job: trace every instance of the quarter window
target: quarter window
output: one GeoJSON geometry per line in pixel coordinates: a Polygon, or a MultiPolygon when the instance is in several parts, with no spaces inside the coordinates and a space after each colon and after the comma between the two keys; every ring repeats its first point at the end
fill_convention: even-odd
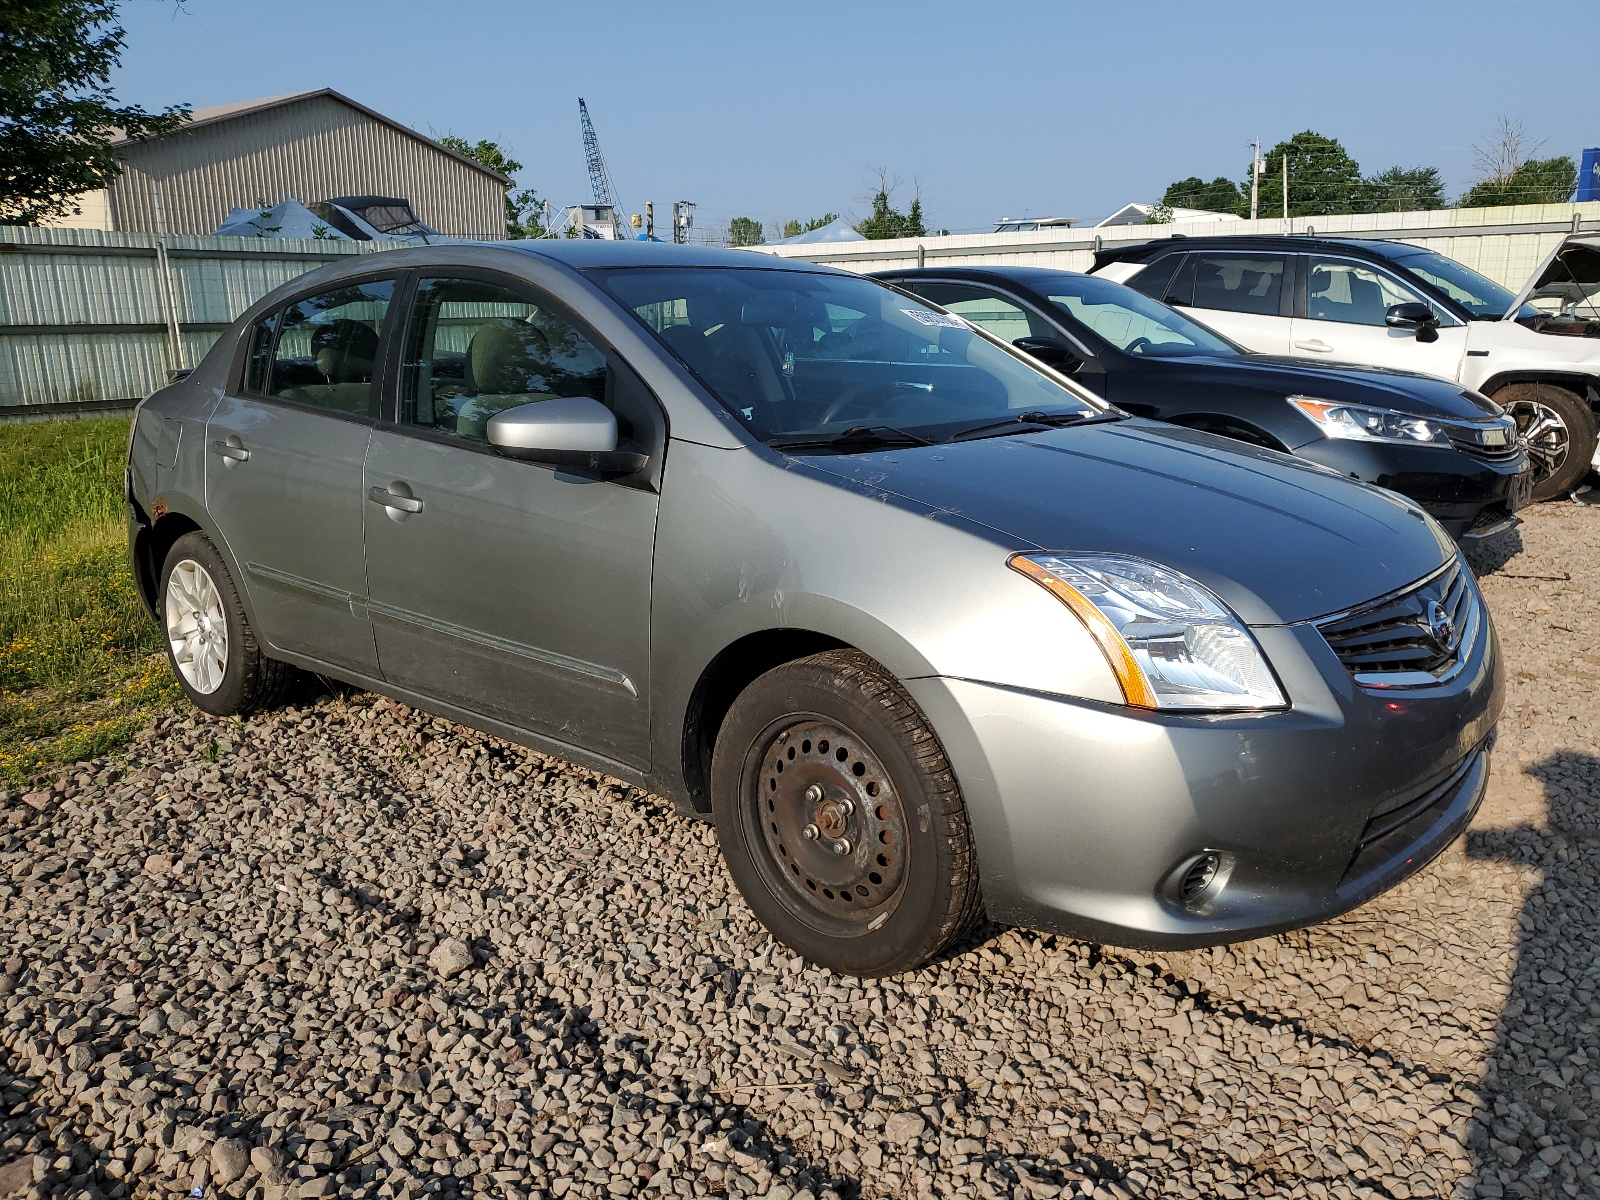
{"type": "Polygon", "coordinates": [[[369,415],[374,411],[374,383],[382,326],[393,294],[394,280],[380,280],[348,285],[293,303],[284,311],[271,365],[269,395],[336,412],[369,415]]]}
{"type": "Polygon", "coordinates": [[[488,420],[505,409],[555,398],[582,396],[607,402],[608,368],[604,355],[557,309],[524,293],[490,282],[464,278],[439,277],[421,279],[408,323],[401,377],[399,423],[478,441],[486,440],[488,420]]]}
{"type": "Polygon", "coordinates": [[[1385,326],[1387,310],[1395,304],[1426,301],[1419,294],[1385,273],[1350,261],[1312,257],[1307,285],[1307,315],[1312,319],[1372,326],[1385,326]]]}

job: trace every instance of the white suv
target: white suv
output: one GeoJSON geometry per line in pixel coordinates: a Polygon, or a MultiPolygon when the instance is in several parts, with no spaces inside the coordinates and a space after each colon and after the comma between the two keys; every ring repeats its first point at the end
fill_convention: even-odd
{"type": "Polygon", "coordinates": [[[1519,296],[1448,257],[1401,242],[1277,236],[1184,238],[1108,248],[1098,253],[1093,271],[1176,307],[1254,351],[1298,358],[1388,367],[1442,376],[1490,396],[1518,421],[1539,478],[1533,497],[1544,500],[1571,491],[1592,467],[1600,469],[1596,417],[1600,395],[1600,236],[1575,234],[1563,240],[1519,296]]]}

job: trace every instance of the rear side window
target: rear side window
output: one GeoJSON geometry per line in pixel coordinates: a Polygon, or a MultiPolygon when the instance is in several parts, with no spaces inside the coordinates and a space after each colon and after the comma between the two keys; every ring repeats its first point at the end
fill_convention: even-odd
{"type": "Polygon", "coordinates": [[[1280,315],[1287,261],[1286,255],[1197,254],[1190,255],[1193,287],[1191,303],[1197,308],[1274,316],[1280,315]]]}
{"type": "Polygon", "coordinates": [[[1178,266],[1184,258],[1183,254],[1167,254],[1147,266],[1127,282],[1127,286],[1157,301],[1168,302],[1168,287],[1178,266]]]}
{"type": "Polygon", "coordinates": [[[341,413],[372,415],[374,408],[374,383],[379,354],[380,335],[394,289],[394,280],[378,280],[343,286],[291,304],[283,312],[270,371],[268,395],[341,413]]]}
{"type": "Polygon", "coordinates": [[[251,329],[243,389],[247,394],[261,395],[266,393],[272,360],[273,340],[281,313],[274,312],[260,321],[251,329]]]}

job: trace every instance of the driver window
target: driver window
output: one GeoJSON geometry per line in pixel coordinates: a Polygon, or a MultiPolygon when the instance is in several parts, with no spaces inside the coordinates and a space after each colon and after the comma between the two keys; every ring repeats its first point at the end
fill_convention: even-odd
{"type": "Polygon", "coordinates": [[[1387,309],[1396,304],[1411,302],[1426,302],[1423,297],[1388,275],[1350,261],[1312,257],[1310,263],[1307,290],[1307,315],[1311,319],[1372,326],[1385,326],[1387,309]]]}
{"type": "Polygon", "coordinates": [[[522,292],[479,279],[442,277],[420,279],[408,321],[400,383],[399,423],[484,442],[490,417],[511,407],[561,397],[585,396],[607,404],[609,375],[606,359],[559,310],[522,292]]]}

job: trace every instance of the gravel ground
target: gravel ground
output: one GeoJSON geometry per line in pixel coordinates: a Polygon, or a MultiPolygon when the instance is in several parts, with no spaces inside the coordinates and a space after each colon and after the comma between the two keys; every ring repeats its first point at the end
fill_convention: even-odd
{"type": "Polygon", "coordinates": [[[1318,928],[1223,949],[1155,956],[989,926],[937,967],[870,985],[810,969],[767,939],[731,890],[707,826],[677,817],[660,799],[367,695],[311,698],[242,723],[175,716],[145,734],[119,762],[83,764],[52,792],[4,796],[0,874],[0,1194],[178,1196],[193,1188],[256,1200],[306,1196],[649,1196],[890,1197],[1593,1196],[1600,1194],[1599,881],[1592,853],[1600,820],[1600,511],[1547,504],[1518,533],[1474,554],[1505,645],[1510,696],[1489,800],[1465,841],[1417,878],[1357,912],[1318,928]]]}

